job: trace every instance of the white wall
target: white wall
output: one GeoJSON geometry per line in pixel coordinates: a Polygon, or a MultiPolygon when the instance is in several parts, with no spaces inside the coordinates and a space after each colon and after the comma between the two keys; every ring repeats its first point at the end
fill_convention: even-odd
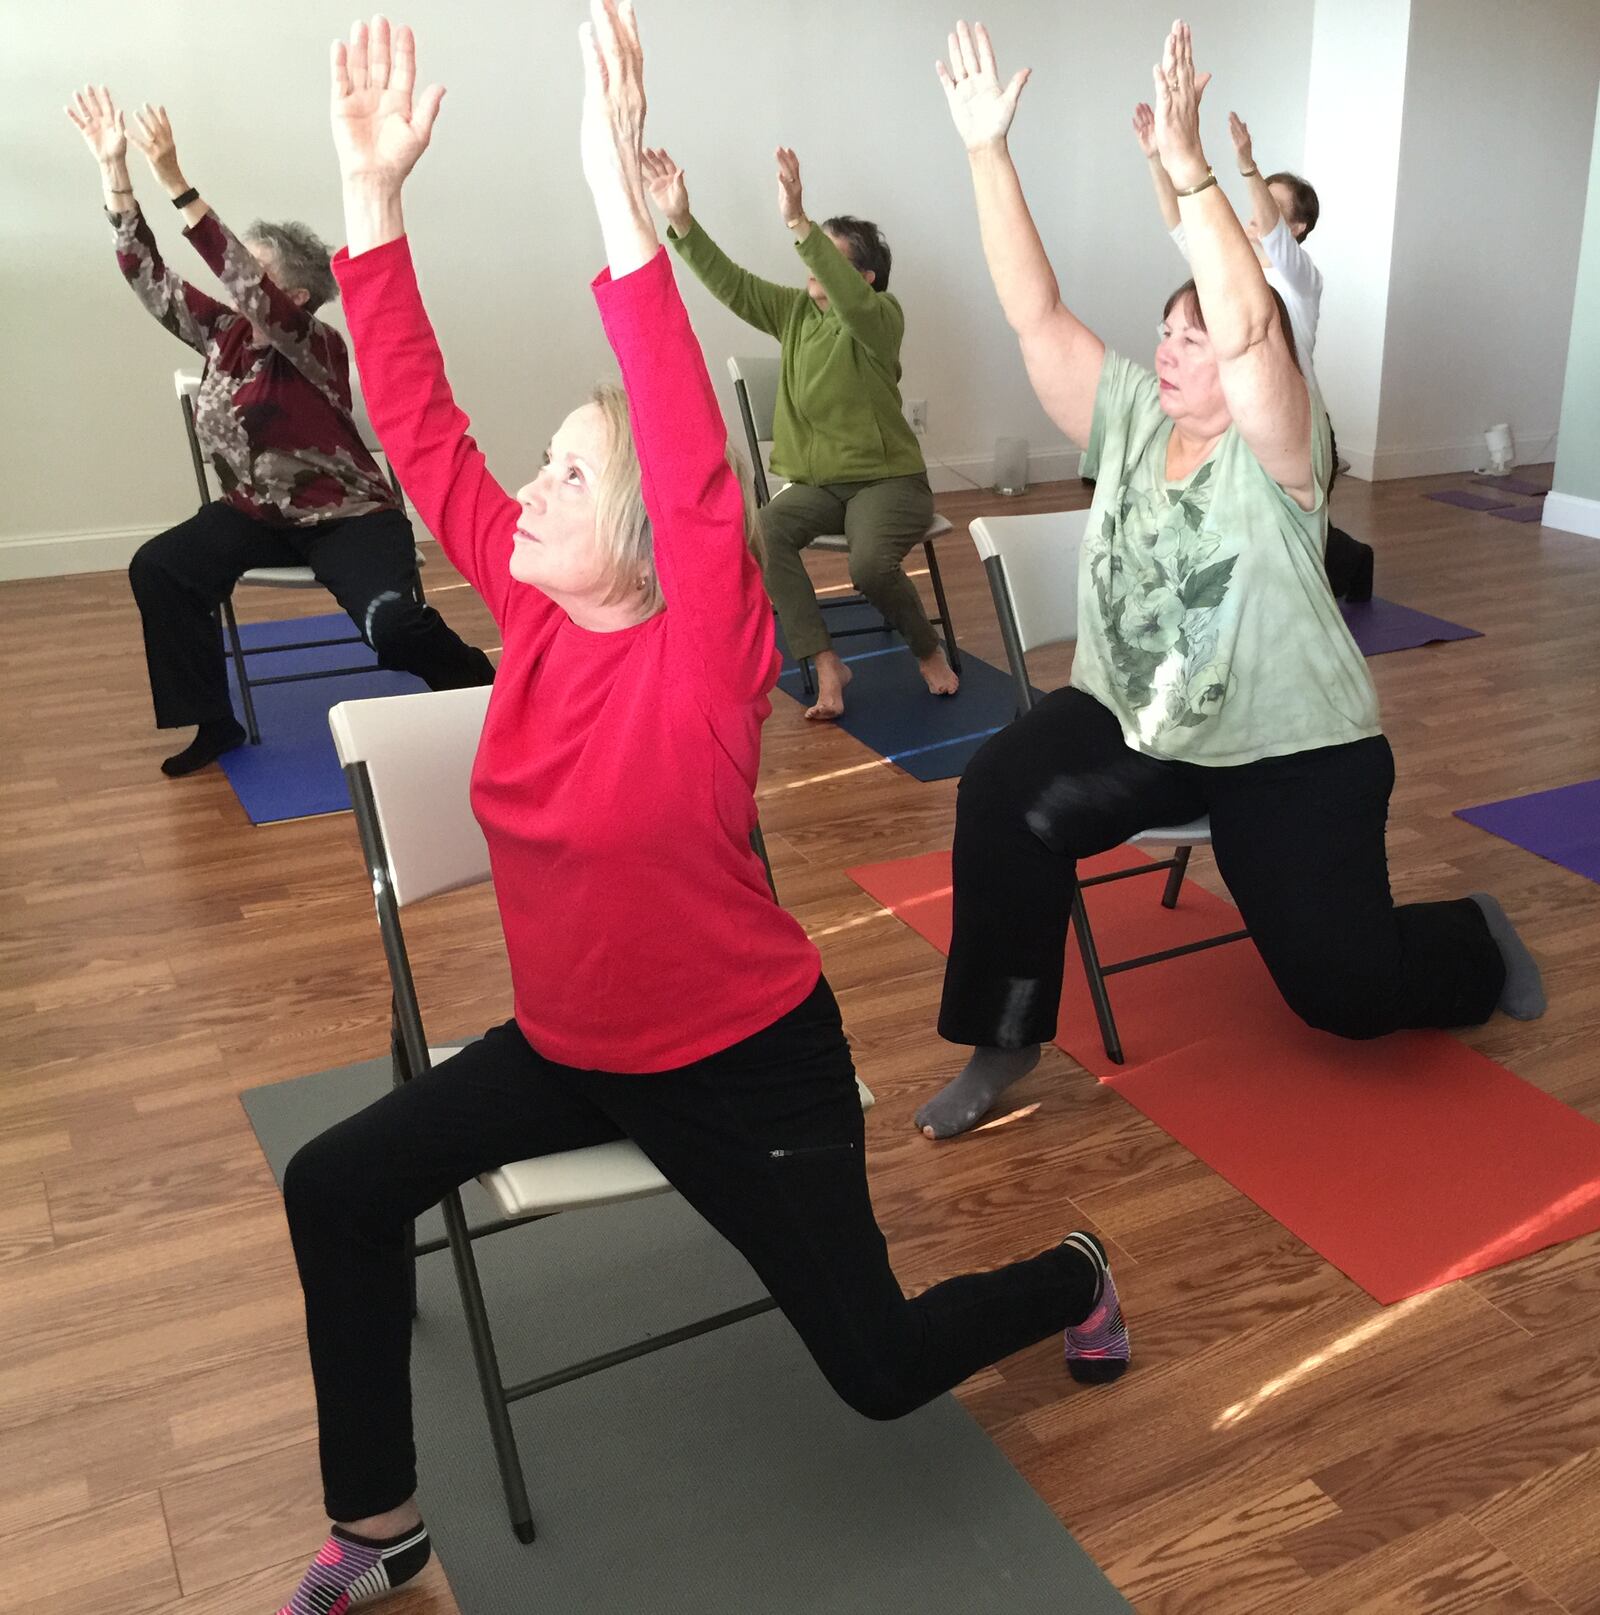
{"type": "MultiPolygon", "coordinates": [[[[338,187],[326,123],[326,42],[349,24],[347,2],[286,0],[5,0],[0,19],[7,92],[0,100],[0,219],[8,384],[0,395],[0,577],[120,565],[140,539],[189,513],[194,497],[168,378],[186,352],[141,312],[115,271],[91,160],[59,109],[76,83],[104,79],[126,102],[161,99],[172,114],[187,174],[237,229],[256,216],[297,216],[339,241],[338,187]]],[[[1072,474],[1077,458],[1035,404],[984,272],[965,169],[932,69],[950,19],[925,0],[754,5],[747,0],[644,0],[643,27],[650,62],[651,134],[685,161],[697,210],[733,255],[770,277],[800,280],[791,245],[777,220],[769,154],[780,141],[801,152],[812,212],[853,211],[880,220],[896,252],[893,286],[909,310],[904,392],[930,399],[929,450],[982,480],[995,436],[1022,435],[1035,447],[1034,476],[1072,474]]],[[[415,248],[454,382],[495,468],[513,483],[532,465],[551,427],[610,363],[586,287],[599,245],[576,154],[578,0],[416,0],[401,12],[419,30],[423,73],[450,86],[434,142],[407,197],[415,248]]],[[[1185,271],[1161,233],[1128,122],[1172,16],[1171,0],[1131,0],[1114,7],[1082,1],[998,0],[984,12],[1006,68],[1033,66],[1013,144],[1067,298],[1110,342],[1146,356],[1162,299],[1185,271]]],[[[1263,5],[1204,0],[1190,7],[1202,66],[1214,69],[1207,151],[1231,175],[1225,112],[1234,105],[1251,121],[1263,160],[1280,167],[1301,163],[1313,0],[1263,5]]],[[[756,339],[690,284],[685,291],[720,387],[722,356],[756,339]]],[[[209,283],[136,155],[132,169],[170,260],[209,283]]]]}
{"type": "Polygon", "coordinates": [[[1390,285],[1410,23],[1410,0],[1345,0],[1316,7],[1312,38],[1304,169],[1318,190],[1322,216],[1307,246],[1325,276],[1315,363],[1318,381],[1336,430],[1339,449],[1357,477],[1371,478],[1377,448],[1386,341],[1390,312],[1390,285]]]}
{"type": "Polygon", "coordinates": [[[1560,450],[1554,469],[1553,492],[1546,498],[1543,524],[1600,539],[1600,111],[1597,107],[1597,126],[1589,171],[1582,240],[1562,404],[1560,450]]]}
{"type": "Polygon", "coordinates": [[[1558,426],[1600,70],[1600,6],[1592,0],[1413,0],[1376,474],[1383,478],[1479,466],[1486,460],[1483,430],[1498,421],[1512,424],[1520,462],[1549,459],[1558,426]]]}

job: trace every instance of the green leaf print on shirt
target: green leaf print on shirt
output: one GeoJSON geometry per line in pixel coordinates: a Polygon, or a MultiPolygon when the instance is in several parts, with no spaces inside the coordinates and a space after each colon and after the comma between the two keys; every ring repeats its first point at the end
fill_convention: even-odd
{"type": "Polygon", "coordinates": [[[1145,742],[1154,742],[1166,728],[1197,728],[1220,710],[1234,682],[1220,649],[1213,619],[1225,602],[1238,557],[1219,553],[1224,545],[1207,527],[1214,461],[1206,461],[1181,488],[1139,479],[1121,488],[1089,543],[1090,575],[1114,675],[1145,742]]]}

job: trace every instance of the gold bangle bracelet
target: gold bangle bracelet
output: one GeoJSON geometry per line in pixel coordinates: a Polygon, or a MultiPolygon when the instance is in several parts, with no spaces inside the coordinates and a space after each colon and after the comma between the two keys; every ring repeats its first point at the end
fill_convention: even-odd
{"type": "Polygon", "coordinates": [[[1218,183],[1213,170],[1208,167],[1206,178],[1195,186],[1187,189],[1175,190],[1175,195],[1179,198],[1191,197],[1200,193],[1218,183]]]}

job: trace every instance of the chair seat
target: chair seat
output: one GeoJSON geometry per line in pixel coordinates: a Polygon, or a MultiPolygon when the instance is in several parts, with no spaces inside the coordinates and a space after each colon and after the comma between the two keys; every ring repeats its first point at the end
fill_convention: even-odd
{"type": "Polygon", "coordinates": [[[1162,846],[1187,845],[1209,845],[1212,838],[1209,817],[1203,816],[1184,825],[1155,827],[1141,831],[1129,838],[1130,844],[1144,844],[1162,846]]]}
{"type": "MultiPolygon", "coordinates": [[[[848,539],[843,535],[830,534],[820,536],[812,541],[811,547],[824,550],[844,552],[848,550],[848,539]]],[[[925,533],[922,542],[939,539],[954,530],[952,524],[943,516],[935,516],[925,533]]]]}
{"type": "MultiPolygon", "coordinates": [[[[253,567],[243,573],[238,581],[243,584],[282,588],[313,588],[321,586],[310,566],[253,567]]],[[[419,570],[427,563],[419,547],[414,552],[416,564],[419,570]]]]}
{"type": "MultiPolygon", "coordinates": [[[[501,1215],[509,1219],[527,1218],[637,1199],[669,1191],[672,1186],[631,1139],[619,1139],[601,1144],[513,1162],[479,1176],[479,1182],[494,1201],[501,1215]]],[[[429,1048],[430,1061],[436,1066],[460,1051],[456,1046],[429,1048]]],[[[871,1109],[876,1098],[858,1077],[857,1084],[863,1111],[871,1109]]]]}

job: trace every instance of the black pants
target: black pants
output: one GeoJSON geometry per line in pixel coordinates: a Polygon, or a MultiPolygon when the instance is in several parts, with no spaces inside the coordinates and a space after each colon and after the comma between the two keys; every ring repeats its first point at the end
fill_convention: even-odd
{"type": "Polygon", "coordinates": [[[1013,1048],[1049,1041],[1056,1030],[1076,860],[1111,849],[1139,830],[1210,815],[1216,862],[1274,982],[1293,1011],[1314,1028],[1365,1039],[1408,1027],[1450,1027],[1482,1023],[1494,1010],[1504,983],[1504,963],[1480,911],[1470,899],[1396,906],[1390,896],[1384,830],[1395,769],[1383,736],[1234,767],[1205,767],[1150,758],[1127,747],[1114,716],[1089,695],[1069,687],[1048,694],[1033,710],[986,742],[960,781],[954,842],[954,928],[938,1029],[951,1042],[1013,1048]]]}
{"type": "Polygon", "coordinates": [[[837,1006],[824,979],[802,1005],[756,1035],[693,1065],[664,1074],[620,1075],[576,1070],[545,1060],[511,1022],[304,1146],[290,1162],[283,1190],[305,1297],[327,1513],[346,1522],[386,1511],[410,1497],[415,1485],[409,1376],[408,1222],[461,1182],[504,1162],[630,1137],[705,1219],[745,1255],[842,1399],[867,1417],[887,1420],[909,1412],[978,1370],[1089,1314],[1096,1283],[1085,1262],[1054,1249],[999,1270],[947,1280],[908,1301],[896,1280],[871,1206],[865,1170],[863,1117],[837,1006]]]}
{"type": "MultiPolygon", "coordinates": [[[[1331,525],[1331,513],[1325,549],[1325,572],[1334,598],[1360,602],[1371,599],[1374,585],[1375,552],[1372,547],[1356,539],[1346,531],[1331,525]]],[[[1329,500],[1338,476],[1337,444],[1330,421],[1330,467],[1327,493],[1329,500]]]]}
{"type": "Polygon", "coordinates": [[[129,565],[129,579],[140,610],[157,726],[168,729],[223,719],[231,714],[225,657],[214,613],[245,571],[256,567],[309,566],[352,619],[384,668],[415,674],[433,690],[491,684],[495,670],[484,652],[461,641],[437,612],[414,598],[415,554],[411,526],[402,512],[391,510],[299,528],[269,526],[219,501],[203,506],[194,517],[144,543],[129,565]]]}

